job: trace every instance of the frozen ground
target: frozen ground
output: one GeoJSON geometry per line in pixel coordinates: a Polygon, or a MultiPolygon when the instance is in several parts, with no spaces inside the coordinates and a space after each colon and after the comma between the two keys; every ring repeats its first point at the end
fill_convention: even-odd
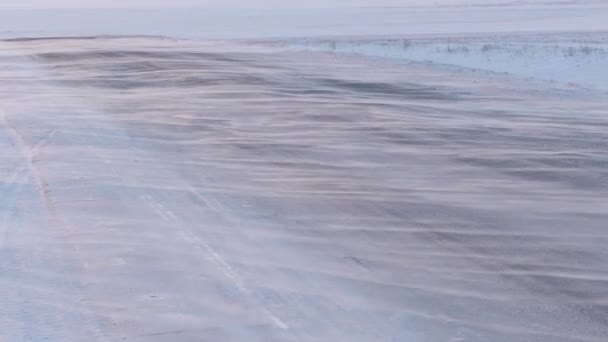
{"type": "Polygon", "coordinates": [[[459,35],[415,36],[405,37],[323,38],[292,39],[278,43],[282,45],[307,50],[355,54],[437,64],[467,68],[471,71],[487,71],[508,74],[522,78],[533,78],[564,83],[574,86],[608,89],[608,68],[608,32],[560,33],[518,33],[459,35]]]}
{"type": "Polygon", "coordinates": [[[555,84],[482,77],[430,65],[318,53],[291,52],[272,48],[162,39],[115,39],[10,41],[0,43],[0,339],[8,341],[349,341],[604,342],[608,337],[608,133],[607,100],[603,94],[555,84]]]}

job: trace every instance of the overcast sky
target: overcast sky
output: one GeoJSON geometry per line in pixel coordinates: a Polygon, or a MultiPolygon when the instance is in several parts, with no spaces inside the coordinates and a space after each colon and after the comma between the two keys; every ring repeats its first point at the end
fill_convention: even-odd
{"type": "Polygon", "coordinates": [[[119,8],[132,7],[136,8],[159,7],[216,7],[249,8],[291,8],[314,7],[341,7],[364,6],[396,6],[419,5],[448,4],[471,3],[482,3],[495,2],[500,0],[117,0],[0,0],[0,8],[4,9],[9,8],[119,8]]]}

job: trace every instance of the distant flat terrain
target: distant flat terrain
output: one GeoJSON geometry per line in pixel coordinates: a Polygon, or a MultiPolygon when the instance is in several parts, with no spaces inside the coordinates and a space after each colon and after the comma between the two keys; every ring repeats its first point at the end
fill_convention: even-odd
{"type": "Polygon", "coordinates": [[[0,341],[347,341],[604,342],[608,335],[608,101],[604,93],[544,82],[491,77],[427,65],[314,52],[291,52],[269,47],[150,38],[0,41],[0,341]]]}
{"type": "Polygon", "coordinates": [[[588,32],[519,32],[422,35],[403,35],[379,37],[317,37],[271,40],[262,43],[304,50],[348,54],[432,64],[436,67],[460,68],[472,72],[486,73],[480,77],[492,77],[488,73],[503,74],[522,79],[532,79],[549,81],[573,87],[594,88],[608,91],[608,73],[601,72],[608,69],[608,31],[588,32]]]}
{"type": "MultiPolygon", "coordinates": [[[[246,3],[215,0],[226,8],[202,5],[198,8],[180,8],[176,2],[162,4],[164,8],[120,8],[128,3],[106,3],[106,9],[98,8],[91,1],[77,3],[82,8],[18,9],[7,9],[5,3],[0,3],[0,38],[21,37],[104,35],[161,35],[193,39],[266,39],[270,38],[372,36],[424,34],[465,34],[531,32],[587,32],[608,31],[608,3],[603,0],[558,1],[546,0],[476,0],[392,1],[397,6],[387,6],[390,1],[349,0],[323,2],[319,1],[298,2],[272,1],[276,6],[269,5],[269,1],[250,1],[246,3]],[[265,3],[269,8],[254,8],[265,3]],[[230,2],[239,6],[230,7],[230,2]],[[403,4],[416,4],[409,7],[403,4]]],[[[61,3],[53,2],[47,6],[61,6],[61,3]]],[[[26,2],[21,1],[20,6],[26,6],[26,2]]]]}

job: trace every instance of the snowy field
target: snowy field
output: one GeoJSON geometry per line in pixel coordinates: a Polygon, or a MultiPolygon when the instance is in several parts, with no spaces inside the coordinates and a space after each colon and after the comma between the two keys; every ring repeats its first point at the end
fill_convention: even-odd
{"type": "Polygon", "coordinates": [[[457,6],[284,10],[243,12],[210,10],[0,10],[0,151],[0,341],[224,341],[605,342],[608,338],[608,191],[607,4],[603,1],[522,2],[478,5],[458,0],[457,6]]]}
{"type": "Polygon", "coordinates": [[[380,57],[410,61],[439,64],[443,66],[462,67],[470,71],[485,71],[508,74],[521,78],[530,78],[564,83],[574,87],[590,87],[608,90],[608,32],[561,33],[518,33],[459,35],[440,35],[428,37],[412,36],[408,38],[398,37],[386,38],[368,37],[358,38],[318,38],[296,39],[277,42],[279,45],[313,51],[322,51],[380,57]]]}

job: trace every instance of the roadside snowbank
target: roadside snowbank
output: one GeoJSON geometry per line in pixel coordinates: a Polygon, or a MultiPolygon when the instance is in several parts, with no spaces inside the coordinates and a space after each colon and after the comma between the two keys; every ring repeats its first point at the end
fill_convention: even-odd
{"type": "Polygon", "coordinates": [[[285,42],[286,46],[318,51],[327,51],[339,53],[346,53],[443,64],[495,72],[507,73],[526,78],[534,78],[585,86],[608,88],[608,34],[592,33],[579,34],[505,35],[467,37],[442,37],[406,39],[400,38],[373,39],[369,38],[355,39],[298,39],[285,42]]]}

